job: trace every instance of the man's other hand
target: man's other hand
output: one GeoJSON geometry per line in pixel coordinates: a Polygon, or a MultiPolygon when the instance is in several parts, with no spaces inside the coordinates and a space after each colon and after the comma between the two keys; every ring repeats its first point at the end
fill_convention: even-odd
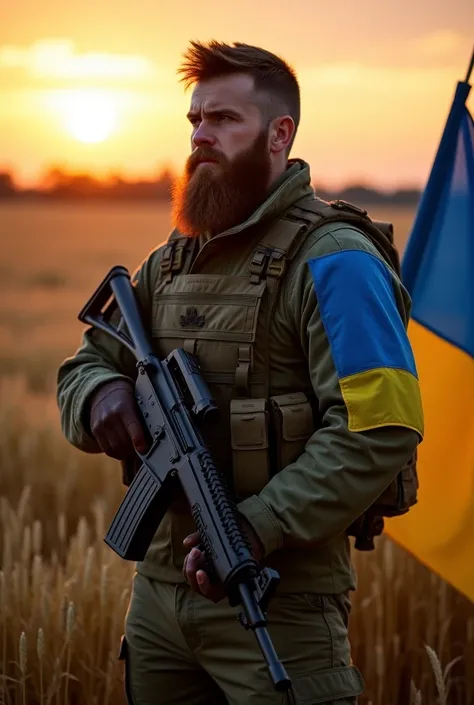
{"type": "Polygon", "coordinates": [[[134,451],[142,453],[146,452],[148,445],[136,402],[133,383],[125,380],[114,380],[101,386],[92,397],[90,407],[90,427],[92,433],[103,452],[107,455],[122,461],[134,451]]]}
{"type": "MultiPolygon", "coordinates": [[[[184,539],[183,543],[186,548],[190,549],[190,553],[186,555],[183,565],[183,574],[186,581],[193,590],[214,602],[218,602],[225,597],[225,591],[222,583],[216,584],[211,583],[209,577],[205,571],[206,559],[205,553],[198,548],[201,541],[199,531],[189,535],[184,539]]],[[[264,550],[261,542],[251,525],[242,515],[239,515],[242,527],[247,536],[251,546],[251,551],[254,558],[259,561],[263,558],[264,550]]]]}

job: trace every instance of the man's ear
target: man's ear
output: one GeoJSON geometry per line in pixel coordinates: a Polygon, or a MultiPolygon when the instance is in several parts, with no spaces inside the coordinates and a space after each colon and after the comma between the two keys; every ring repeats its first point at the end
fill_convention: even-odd
{"type": "Polygon", "coordinates": [[[295,124],[291,116],[285,115],[274,119],[270,125],[269,130],[269,150],[275,154],[282,152],[288,152],[290,144],[295,132],[295,124]]]}

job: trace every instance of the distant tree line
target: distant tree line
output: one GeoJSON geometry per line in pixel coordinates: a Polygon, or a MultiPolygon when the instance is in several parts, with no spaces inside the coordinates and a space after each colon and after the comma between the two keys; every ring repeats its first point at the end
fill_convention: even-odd
{"type": "MultiPolygon", "coordinates": [[[[134,201],[138,200],[149,201],[170,201],[172,185],[175,177],[169,168],[163,169],[154,180],[127,180],[117,174],[103,181],[85,173],[68,173],[60,168],[55,167],[50,169],[37,188],[22,189],[17,186],[11,173],[7,172],[0,172],[0,200],[14,199],[19,200],[88,200],[104,201],[111,200],[134,201]]],[[[342,199],[356,204],[417,206],[421,193],[416,189],[400,189],[388,192],[356,184],[337,191],[332,191],[313,183],[317,195],[324,200],[342,199]]]]}
{"type": "Polygon", "coordinates": [[[170,170],[164,169],[154,180],[125,180],[119,175],[113,176],[105,180],[100,180],[86,173],[69,173],[59,168],[54,167],[48,171],[36,188],[21,189],[15,184],[13,176],[7,172],[0,172],[0,199],[14,199],[57,200],[82,199],[113,200],[120,199],[169,200],[174,177],[170,170]]]}

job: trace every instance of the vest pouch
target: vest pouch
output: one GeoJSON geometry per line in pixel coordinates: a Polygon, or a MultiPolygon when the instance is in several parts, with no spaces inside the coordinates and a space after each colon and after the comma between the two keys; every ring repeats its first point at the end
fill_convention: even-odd
{"type": "Polygon", "coordinates": [[[274,435],[274,461],[275,465],[274,472],[278,472],[297,459],[304,450],[307,441],[315,430],[312,409],[307,397],[302,391],[294,393],[275,396],[270,398],[273,431],[274,435]]]}
{"type": "Polygon", "coordinates": [[[266,399],[232,399],[230,405],[231,442],[233,463],[233,484],[235,495],[241,499],[258,493],[263,489],[270,479],[269,466],[269,418],[266,399]]]}

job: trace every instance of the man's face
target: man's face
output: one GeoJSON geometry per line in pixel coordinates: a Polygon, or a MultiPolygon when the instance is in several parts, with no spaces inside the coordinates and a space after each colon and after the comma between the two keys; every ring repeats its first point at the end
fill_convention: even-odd
{"type": "Polygon", "coordinates": [[[256,101],[252,78],[244,74],[235,74],[214,79],[198,84],[193,92],[188,118],[192,126],[191,147],[192,151],[187,161],[184,173],[175,185],[173,192],[173,224],[182,232],[193,237],[205,232],[214,235],[244,221],[266,197],[270,183],[271,167],[267,126],[262,124],[262,115],[256,101]]]}

